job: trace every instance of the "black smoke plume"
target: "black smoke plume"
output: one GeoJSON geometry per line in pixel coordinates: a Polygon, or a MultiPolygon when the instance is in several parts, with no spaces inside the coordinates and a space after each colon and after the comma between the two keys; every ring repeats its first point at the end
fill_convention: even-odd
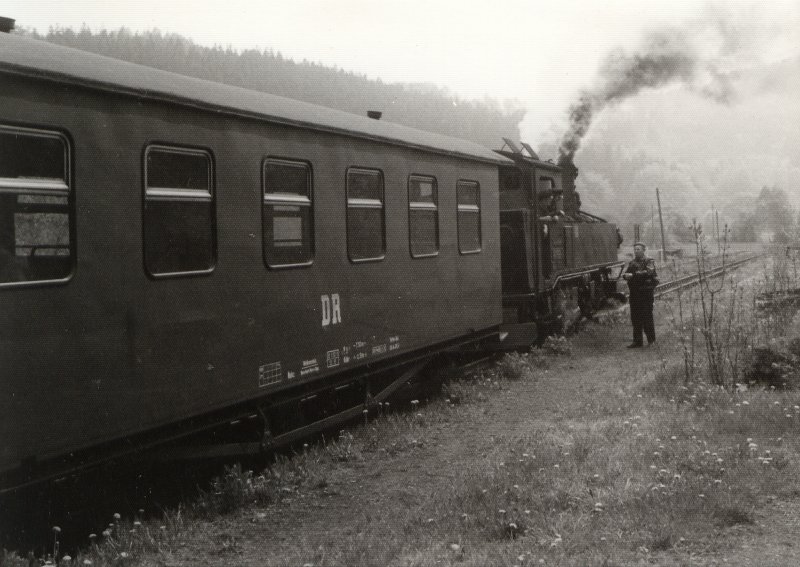
{"type": "Polygon", "coordinates": [[[738,31],[726,25],[722,19],[688,26],[686,30],[668,29],[651,33],[646,37],[640,51],[630,54],[618,48],[607,56],[599,72],[599,81],[596,87],[582,91],[578,99],[569,109],[569,127],[561,141],[559,149],[559,163],[571,163],[594,119],[603,109],[615,103],[636,95],[644,89],[654,89],[673,83],[682,83],[702,96],[723,103],[729,102],[734,94],[734,81],[737,75],[724,69],[724,58],[738,49],[731,39],[738,31]],[[723,53],[709,51],[697,38],[710,29],[724,39],[723,53]]]}

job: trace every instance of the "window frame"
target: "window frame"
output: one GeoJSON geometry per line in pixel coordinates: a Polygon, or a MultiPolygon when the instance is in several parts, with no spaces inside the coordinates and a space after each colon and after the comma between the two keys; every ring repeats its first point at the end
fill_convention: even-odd
{"type": "Polygon", "coordinates": [[[481,252],[483,248],[482,231],[482,212],[480,182],[472,180],[459,179],[456,184],[456,201],[457,233],[458,247],[460,255],[468,255],[477,254],[481,252]],[[477,214],[478,220],[478,248],[472,249],[464,250],[462,246],[461,235],[461,213],[470,214],[477,214]],[[477,205],[460,203],[460,189],[466,186],[470,186],[475,188],[477,193],[477,205]]]}
{"type": "Polygon", "coordinates": [[[21,182],[18,178],[10,178],[0,177],[0,194],[30,195],[62,197],[67,196],[66,212],[68,219],[69,247],[69,273],[61,278],[22,281],[0,282],[0,289],[26,288],[59,285],[65,285],[73,279],[77,270],[77,219],[74,192],[72,139],[65,131],[53,128],[34,126],[19,126],[14,124],[0,123],[0,130],[24,136],[57,139],[63,144],[64,152],[64,163],[63,182],[26,180],[21,182]]]}
{"type": "Polygon", "coordinates": [[[438,179],[433,175],[415,174],[410,174],[407,182],[408,202],[408,227],[409,249],[410,256],[415,259],[437,257],[440,251],[440,225],[438,179]],[[419,254],[415,254],[413,250],[412,227],[412,213],[415,211],[433,211],[435,214],[435,251],[431,253],[419,254]],[[411,196],[411,184],[413,180],[423,180],[432,182],[435,192],[435,198],[434,203],[422,202],[413,202],[411,196]]]}
{"type": "Polygon", "coordinates": [[[214,155],[210,149],[196,146],[157,142],[153,142],[145,145],[143,153],[142,176],[142,261],[144,272],[148,277],[156,280],[188,277],[203,276],[211,274],[215,271],[217,262],[217,223],[215,169],[214,155]],[[152,202],[210,202],[211,208],[211,262],[208,268],[199,270],[153,273],[148,269],[146,254],[146,205],[148,200],[152,202]],[[153,187],[148,187],[148,156],[153,150],[177,154],[206,156],[208,163],[208,190],[153,187]],[[149,200],[148,194],[152,195],[149,200]]]}
{"type": "Polygon", "coordinates": [[[261,171],[261,190],[262,258],[265,266],[271,270],[280,270],[305,267],[311,266],[314,262],[316,249],[315,243],[314,200],[313,167],[309,160],[304,160],[275,156],[267,156],[262,160],[261,171]],[[310,227],[309,258],[306,262],[271,265],[267,259],[265,241],[265,207],[267,205],[308,206],[310,227]],[[307,181],[307,197],[304,198],[298,195],[286,193],[267,193],[266,180],[266,166],[271,163],[295,166],[301,165],[306,169],[307,181]],[[274,196],[269,198],[268,194],[274,196]]]}
{"type": "Polygon", "coordinates": [[[370,168],[358,166],[351,166],[346,169],[345,184],[346,245],[348,258],[350,262],[358,264],[363,263],[380,262],[386,258],[387,245],[386,226],[386,201],[385,178],[382,170],[375,168],[370,168]],[[350,227],[349,212],[351,208],[362,209],[380,209],[381,213],[381,228],[382,252],[379,256],[364,258],[353,258],[350,248],[350,227]],[[351,199],[349,195],[350,189],[350,185],[349,180],[351,173],[356,173],[377,174],[381,183],[381,200],[356,198],[351,199]],[[376,201],[379,205],[375,205],[376,201]]]}

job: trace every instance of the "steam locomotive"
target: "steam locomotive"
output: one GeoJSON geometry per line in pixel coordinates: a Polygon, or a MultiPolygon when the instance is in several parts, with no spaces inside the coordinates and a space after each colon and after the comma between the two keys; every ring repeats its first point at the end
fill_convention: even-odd
{"type": "Polygon", "coordinates": [[[510,141],[500,150],[274,96],[173,74],[0,32],[0,493],[153,446],[208,434],[201,446],[180,445],[215,455],[264,450],[369,411],[422,372],[442,353],[530,344],[546,325],[597,305],[614,287],[610,272],[617,263],[616,227],[580,210],[574,183],[576,172],[539,159],[530,147],[510,141]]]}

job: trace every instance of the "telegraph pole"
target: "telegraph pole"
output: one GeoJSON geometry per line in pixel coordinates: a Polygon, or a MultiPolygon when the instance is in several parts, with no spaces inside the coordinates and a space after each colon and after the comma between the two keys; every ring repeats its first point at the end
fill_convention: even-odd
{"type": "Polygon", "coordinates": [[[660,189],[656,188],[656,193],[659,217],[661,238],[661,259],[662,263],[665,262],[665,236],[663,222],[662,212],[660,198],[659,190],[660,189]]]}

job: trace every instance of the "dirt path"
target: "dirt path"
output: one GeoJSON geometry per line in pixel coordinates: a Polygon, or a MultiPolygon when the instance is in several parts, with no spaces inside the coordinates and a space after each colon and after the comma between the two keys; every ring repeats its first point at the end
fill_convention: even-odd
{"type": "MultiPolygon", "coordinates": [[[[658,347],[626,350],[630,325],[626,322],[613,326],[596,326],[572,340],[573,356],[552,358],[549,370],[536,381],[505,382],[504,387],[482,402],[464,405],[448,418],[424,427],[424,443],[412,450],[341,463],[326,472],[325,485],[317,490],[295,493],[275,505],[259,509],[252,508],[193,527],[186,544],[165,559],[168,566],[253,566],[314,564],[325,556],[326,542],[358,541],[366,513],[380,523],[381,510],[406,511],[409,515],[417,513],[429,495],[445,490],[453,476],[448,472],[481,465],[492,458],[498,438],[516,438],[536,428],[545,429],[551,423],[601,409],[609,389],[624,389],[627,382],[660,369],[664,360],[674,360],[677,352],[665,329],[663,307],[656,316],[661,321],[658,347]],[[299,554],[300,549],[317,549],[316,559],[299,554]]],[[[775,503],[758,515],[756,524],[727,531],[708,554],[685,554],[678,549],[649,557],[647,564],[687,565],[800,565],[800,549],[794,548],[800,520],[800,508],[795,503],[775,503]]],[[[395,557],[391,563],[401,565],[412,562],[413,557],[395,557]]]]}

